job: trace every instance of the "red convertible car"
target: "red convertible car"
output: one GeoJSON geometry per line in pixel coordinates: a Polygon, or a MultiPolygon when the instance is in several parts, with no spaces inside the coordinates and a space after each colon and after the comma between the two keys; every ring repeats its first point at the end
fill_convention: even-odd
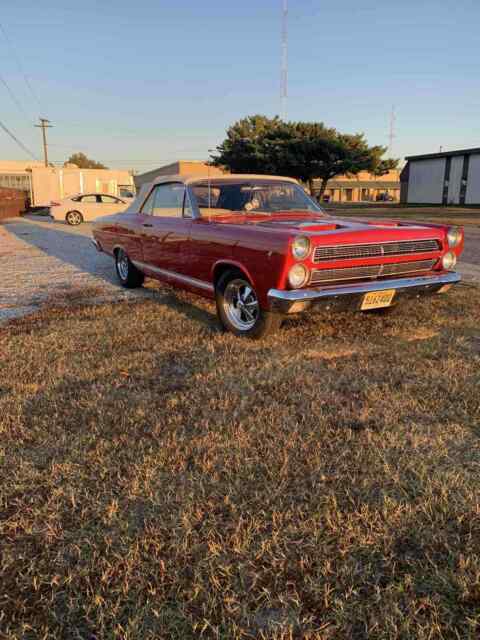
{"type": "Polygon", "coordinates": [[[445,225],[386,220],[378,221],[339,218],[328,216],[294,179],[278,177],[234,174],[222,177],[162,176],[149,186],[126,211],[99,220],[94,224],[93,239],[96,248],[113,256],[120,282],[126,287],[140,287],[147,275],[215,300],[219,317],[224,327],[238,335],[259,337],[278,328],[285,314],[315,311],[322,304],[331,309],[350,307],[365,310],[389,307],[408,297],[445,291],[461,279],[453,269],[463,248],[463,230],[445,225]]]}

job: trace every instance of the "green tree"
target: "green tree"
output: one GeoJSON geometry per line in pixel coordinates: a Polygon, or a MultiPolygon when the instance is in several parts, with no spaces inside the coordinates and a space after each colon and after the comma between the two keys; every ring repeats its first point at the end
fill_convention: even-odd
{"type": "Polygon", "coordinates": [[[244,118],[233,124],[226,132],[227,137],[217,149],[218,155],[212,158],[212,164],[216,166],[224,166],[234,173],[265,173],[270,166],[276,168],[275,162],[269,159],[267,141],[275,138],[275,134],[283,123],[277,118],[270,119],[261,115],[255,115],[244,118]]]}
{"type": "Polygon", "coordinates": [[[384,159],[380,160],[378,164],[374,166],[371,172],[376,176],[380,176],[384,175],[390,171],[398,168],[399,163],[399,159],[384,159]]]}
{"type": "Polygon", "coordinates": [[[342,174],[356,174],[363,170],[371,171],[377,175],[382,175],[398,165],[398,160],[382,159],[387,148],[380,146],[369,146],[363,134],[344,134],[321,123],[299,122],[283,122],[278,118],[270,119],[259,114],[242,119],[231,126],[227,131],[227,137],[217,148],[217,155],[212,156],[212,164],[226,167],[233,173],[269,173],[294,177],[308,184],[312,194],[314,179],[320,179],[320,197],[324,193],[328,180],[342,174]]]}
{"type": "Polygon", "coordinates": [[[99,162],[97,162],[89,158],[82,152],[78,152],[71,155],[68,159],[65,164],[74,164],[83,169],[107,169],[108,167],[99,162]]]}

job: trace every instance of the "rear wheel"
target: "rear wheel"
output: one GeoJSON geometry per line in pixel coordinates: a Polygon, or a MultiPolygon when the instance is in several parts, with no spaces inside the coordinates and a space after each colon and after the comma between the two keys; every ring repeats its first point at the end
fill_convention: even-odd
{"type": "Polygon", "coordinates": [[[76,226],[82,223],[83,221],[83,217],[81,213],[77,211],[69,211],[66,215],[66,223],[72,226],[76,226]]]}
{"type": "Polygon", "coordinates": [[[220,320],[224,327],[235,335],[258,339],[276,331],[280,327],[282,318],[277,314],[261,310],[257,294],[253,286],[241,272],[231,270],[223,274],[218,281],[216,288],[216,298],[217,312],[220,320]]]}
{"type": "Polygon", "coordinates": [[[124,250],[118,249],[115,253],[115,264],[118,277],[123,287],[128,288],[136,288],[142,286],[144,279],[144,274],[135,267],[124,250]]]}

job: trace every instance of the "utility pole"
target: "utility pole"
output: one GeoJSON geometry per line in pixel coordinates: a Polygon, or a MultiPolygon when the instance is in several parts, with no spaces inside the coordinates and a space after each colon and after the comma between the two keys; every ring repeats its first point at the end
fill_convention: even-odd
{"type": "Polygon", "coordinates": [[[284,122],[287,117],[287,97],[288,93],[287,89],[288,85],[288,0],[283,0],[282,23],[281,48],[281,118],[284,122]]]}
{"type": "Polygon", "coordinates": [[[48,155],[47,146],[46,129],[52,127],[49,120],[44,118],[39,118],[40,124],[34,126],[42,129],[43,143],[44,157],[44,161],[46,168],[48,165],[48,155]]]}

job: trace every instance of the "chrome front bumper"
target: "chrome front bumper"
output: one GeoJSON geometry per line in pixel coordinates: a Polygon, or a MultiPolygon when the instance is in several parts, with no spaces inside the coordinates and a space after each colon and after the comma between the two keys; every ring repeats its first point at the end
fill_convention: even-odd
{"type": "Polygon", "coordinates": [[[100,245],[96,239],[92,237],[91,240],[92,243],[98,252],[102,252],[102,249],[100,245]]]}
{"type": "Polygon", "coordinates": [[[394,303],[399,299],[405,297],[416,297],[436,293],[446,285],[452,285],[460,281],[460,275],[455,272],[445,272],[434,276],[424,276],[405,278],[394,278],[380,281],[366,282],[356,284],[331,286],[313,289],[286,290],[270,289],[268,293],[269,306],[272,311],[283,313],[298,313],[306,311],[315,311],[315,307],[326,305],[327,308],[360,308],[365,293],[395,289],[394,303]]]}

